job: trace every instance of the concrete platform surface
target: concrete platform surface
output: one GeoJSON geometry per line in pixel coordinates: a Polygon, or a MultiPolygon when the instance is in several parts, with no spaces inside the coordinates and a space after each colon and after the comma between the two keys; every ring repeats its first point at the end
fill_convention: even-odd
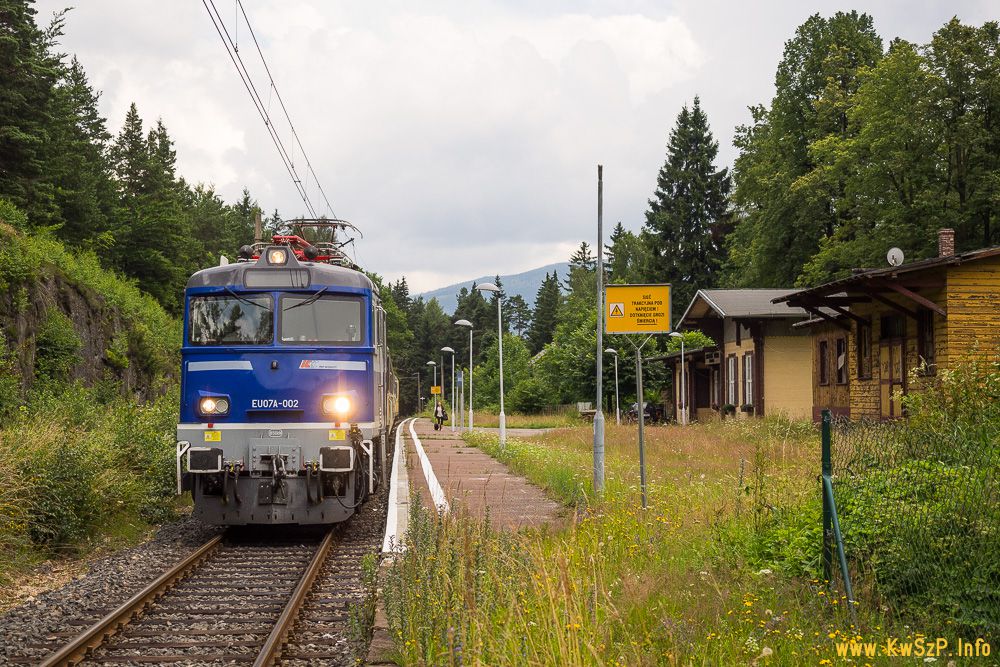
{"type": "MultiPolygon", "coordinates": [[[[539,526],[560,523],[564,514],[562,506],[545,495],[542,490],[477,448],[467,446],[458,431],[452,433],[448,424],[440,431],[435,431],[430,420],[419,419],[413,425],[426,459],[451,510],[457,503],[474,516],[485,516],[487,512],[495,525],[510,529],[539,526]]],[[[407,458],[411,488],[420,492],[425,508],[440,505],[441,494],[432,493],[433,479],[427,480],[412,434],[406,430],[407,458]]]]}

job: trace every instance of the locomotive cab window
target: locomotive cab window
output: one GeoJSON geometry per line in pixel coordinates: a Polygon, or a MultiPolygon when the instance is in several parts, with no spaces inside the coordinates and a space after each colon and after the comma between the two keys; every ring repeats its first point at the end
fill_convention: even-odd
{"type": "Polygon", "coordinates": [[[281,314],[279,340],[286,345],[332,344],[339,345],[361,345],[364,337],[363,299],[359,298],[323,294],[319,292],[315,294],[286,294],[281,297],[281,314]]]}
{"type": "Polygon", "coordinates": [[[271,343],[273,333],[273,317],[272,296],[264,294],[234,294],[230,296],[200,296],[191,298],[189,304],[189,342],[193,345],[258,345],[271,343]]]}

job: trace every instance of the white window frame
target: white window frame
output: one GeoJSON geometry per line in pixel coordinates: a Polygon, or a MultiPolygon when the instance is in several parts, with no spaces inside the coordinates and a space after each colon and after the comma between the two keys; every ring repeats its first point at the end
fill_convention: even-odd
{"type": "Polygon", "coordinates": [[[729,355],[727,358],[727,403],[735,406],[738,402],[737,391],[737,368],[738,366],[735,355],[729,355]]]}
{"type": "Polygon", "coordinates": [[[752,352],[744,354],[744,396],[746,404],[753,404],[754,397],[753,390],[753,373],[754,355],[752,352]]]}

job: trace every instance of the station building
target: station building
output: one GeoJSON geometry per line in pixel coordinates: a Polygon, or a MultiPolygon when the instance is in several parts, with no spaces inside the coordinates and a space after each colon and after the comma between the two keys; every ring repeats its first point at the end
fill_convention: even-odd
{"type": "Polygon", "coordinates": [[[690,421],[705,421],[726,416],[741,418],[780,413],[794,419],[808,419],[812,413],[811,366],[812,346],[810,329],[793,326],[812,318],[808,310],[773,301],[797,292],[790,289],[707,289],[698,291],[675,326],[677,330],[700,330],[714,341],[714,345],[685,351],[683,366],[680,351],[650,359],[663,360],[674,375],[673,396],[667,398],[673,405],[673,415],[680,415],[682,407],[680,378],[683,368],[690,421]]]}
{"type": "Polygon", "coordinates": [[[953,230],[946,229],[939,232],[937,257],[880,269],[858,270],[851,276],[814,287],[775,296],[772,305],[810,314],[811,318],[792,327],[800,331],[808,331],[810,386],[813,419],[818,419],[823,408],[850,418],[896,418],[904,415],[899,398],[912,389],[911,384],[923,378],[930,380],[938,373],[970,358],[995,359],[1000,353],[1000,246],[956,254],[953,230]]]}

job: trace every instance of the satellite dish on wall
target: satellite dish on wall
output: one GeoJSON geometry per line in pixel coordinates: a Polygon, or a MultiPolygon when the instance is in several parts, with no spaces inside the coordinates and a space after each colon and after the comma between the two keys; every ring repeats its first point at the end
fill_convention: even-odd
{"type": "Polygon", "coordinates": [[[892,247],[887,253],[886,257],[890,266],[900,266],[904,260],[904,253],[899,247],[892,247]]]}

